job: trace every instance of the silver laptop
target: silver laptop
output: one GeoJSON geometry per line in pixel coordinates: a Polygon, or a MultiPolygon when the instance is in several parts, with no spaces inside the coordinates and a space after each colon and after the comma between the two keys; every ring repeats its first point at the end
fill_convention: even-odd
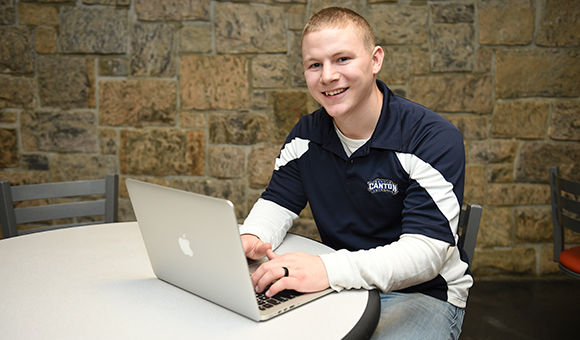
{"type": "Polygon", "coordinates": [[[280,293],[273,299],[255,293],[250,276],[263,261],[248,261],[245,256],[241,242],[233,204],[227,200],[202,195],[130,179],[126,179],[126,184],[153,270],[156,276],[164,281],[256,321],[266,320],[332,292],[331,288],[321,292],[304,294],[293,291],[285,291],[280,293]]]}

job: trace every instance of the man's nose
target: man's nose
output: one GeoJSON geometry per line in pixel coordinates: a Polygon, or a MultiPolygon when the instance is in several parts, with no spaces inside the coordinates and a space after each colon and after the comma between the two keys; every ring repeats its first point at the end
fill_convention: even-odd
{"type": "Polygon", "coordinates": [[[339,74],[334,66],[330,65],[324,65],[323,68],[321,76],[321,82],[327,84],[325,83],[330,83],[338,79],[339,78],[339,74]]]}

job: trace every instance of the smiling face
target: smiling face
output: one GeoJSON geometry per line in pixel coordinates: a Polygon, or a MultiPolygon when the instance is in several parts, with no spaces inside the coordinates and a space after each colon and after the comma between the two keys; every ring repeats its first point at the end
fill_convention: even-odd
{"type": "Polygon", "coordinates": [[[302,45],[303,63],[305,70],[305,77],[309,91],[312,95],[336,121],[346,121],[352,118],[362,118],[372,112],[376,113],[377,105],[379,109],[382,104],[382,97],[376,83],[376,74],[380,71],[384,55],[382,48],[378,46],[371,49],[363,40],[355,27],[349,25],[343,28],[328,28],[308,32],[303,36],[302,45]]]}

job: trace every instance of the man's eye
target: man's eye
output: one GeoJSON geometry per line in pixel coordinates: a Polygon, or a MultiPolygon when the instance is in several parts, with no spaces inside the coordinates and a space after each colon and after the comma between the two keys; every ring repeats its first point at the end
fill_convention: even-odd
{"type": "Polygon", "coordinates": [[[345,62],[349,60],[349,58],[347,57],[343,57],[339,58],[340,63],[341,62],[345,62]]]}
{"type": "Polygon", "coordinates": [[[317,68],[321,66],[321,64],[319,63],[314,63],[310,65],[309,68],[317,68]]]}

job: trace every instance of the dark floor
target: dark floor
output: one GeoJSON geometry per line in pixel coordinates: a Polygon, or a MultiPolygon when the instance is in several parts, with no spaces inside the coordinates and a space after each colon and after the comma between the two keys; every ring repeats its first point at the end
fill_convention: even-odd
{"type": "Polygon", "coordinates": [[[547,340],[556,339],[560,340],[575,339],[580,339],[580,280],[565,279],[555,280],[528,280],[476,281],[471,290],[460,340],[499,340],[503,339],[516,340],[524,339],[537,340],[547,340]]]}

